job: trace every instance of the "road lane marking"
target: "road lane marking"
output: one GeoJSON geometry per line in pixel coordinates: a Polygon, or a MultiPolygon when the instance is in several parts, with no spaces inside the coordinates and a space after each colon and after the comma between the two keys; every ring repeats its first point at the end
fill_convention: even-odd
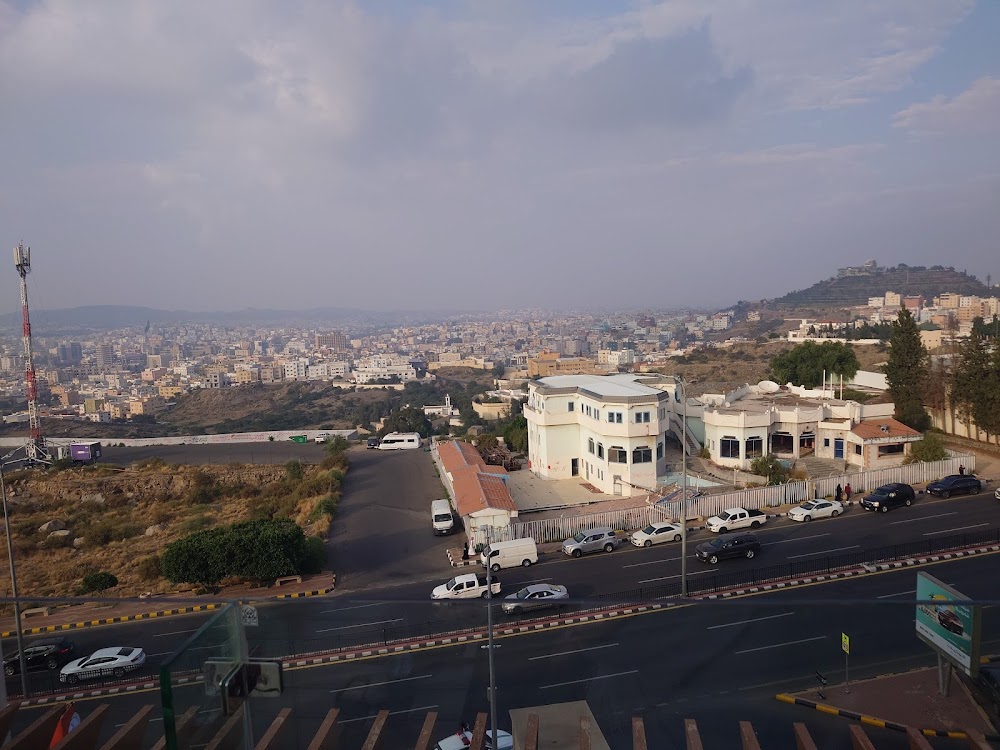
{"type": "Polygon", "coordinates": [[[385,602],[377,602],[373,603],[326,610],[321,611],[320,614],[335,613],[344,611],[377,606],[381,606],[385,604],[385,602]]]}
{"type": "Polygon", "coordinates": [[[579,649],[571,651],[560,652],[551,654],[547,654],[529,658],[530,661],[568,655],[580,653],[607,648],[619,646],[621,644],[615,643],[610,643],[592,647],[579,649]]]}
{"type": "Polygon", "coordinates": [[[796,613],[793,612],[787,612],[785,613],[757,618],[720,624],[707,627],[706,629],[709,630],[722,628],[745,624],[774,619],[792,615],[796,613]]]}
{"type": "Polygon", "coordinates": [[[387,620],[365,623],[360,623],[332,628],[324,629],[320,629],[316,631],[318,633],[329,632],[346,629],[370,626],[392,623],[402,621],[403,618],[396,618],[387,620]]]}
{"type": "Polygon", "coordinates": [[[938,514],[918,517],[890,522],[890,525],[895,525],[916,522],[931,519],[944,517],[957,514],[957,512],[949,512],[938,514]]]}
{"type": "Polygon", "coordinates": [[[628,671],[604,675],[600,675],[589,678],[540,686],[538,689],[546,689],[588,682],[622,676],[636,674],[640,671],[636,669],[628,671]]]}
{"type": "Polygon", "coordinates": [[[178,631],[163,633],[154,633],[152,637],[160,637],[176,635],[195,633],[197,629],[192,629],[190,630],[178,631]]]}
{"type": "Polygon", "coordinates": [[[822,537],[829,536],[831,533],[826,533],[820,534],[800,537],[795,537],[787,539],[770,542],[769,544],[773,545],[790,542],[802,541],[810,539],[814,539],[822,537]]]}
{"type": "MultiPolygon", "coordinates": [[[[678,561],[682,559],[681,557],[675,557],[671,558],[667,558],[639,563],[637,563],[621,566],[625,569],[650,565],[660,564],[665,562],[678,561]]],[[[692,554],[687,556],[689,559],[693,560],[697,559],[696,555],[692,554]]]]}
{"type": "MultiPolygon", "coordinates": [[[[438,708],[437,704],[426,706],[416,708],[392,711],[387,714],[390,716],[408,713],[425,712],[438,708]]],[[[337,724],[352,723],[362,721],[368,721],[377,718],[376,714],[369,716],[342,720],[338,719],[337,724]]]]}
{"type": "Polygon", "coordinates": [[[852,545],[846,547],[836,548],[795,555],[791,555],[787,556],[787,559],[794,559],[810,556],[821,555],[846,550],[858,548],[861,546],[859,545],[852,545]]]}
{"type": "Polygon", "coordinates": [[[365,689],[371,687],[381,686],[385,685],[430,678],[433,676],[428,674],[426,675],[417,676],[367,684],[354,686],[338,689],[329,690],[330,693],[338,693],[355,690],[365,689]]]}
{"type": "Polygon", "coordinates": [[[924,533],[923,536],[938,535],[964,530],[982,527],[991,525],[988,521],[983,523],[950,529],[924,533]]]}
{"type": "Polygon", "coordinates": [[[737,651],[733,652],[736,654],[744,654],[793,645],[821,640],[827,638],[827,636],[817,636],[815,637],[781,643],[737,651]]]}
{"type": "MultiPolygon", "coordinates": [[[[661,577],[650,579],[646,579],[638,581],[639,584],[681,578],[681,574],[674,575],[661,577]]],[[[712,570],[703,570],[701,571],[687,572],[687,577],[710,573],[716,572],[712,570]]]]}
{"type": "Polygon", "coordinates": [[[882,595],[875,598],[879,599],[889,598],[911,594],[915,594],[917,590],[913,589],[915,590],[911,590],[900,592],[882,595]]]}
{"type": "Polygon", "coordinates": [[[523,586],[529,585],[531,584],[545,582],[553,580],[551,577],[547,578],[537,579],[521,582],[516,585],[523,586]]]}

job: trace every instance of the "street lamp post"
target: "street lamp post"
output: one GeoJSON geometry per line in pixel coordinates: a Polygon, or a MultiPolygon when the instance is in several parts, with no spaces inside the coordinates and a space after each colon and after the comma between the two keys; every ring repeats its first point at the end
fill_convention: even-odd
{"type": "Polygon", "coordinates": [[[492,748],[498,748],[497,731],[497,713],[494,652],[495,648],[493,628],[492,577],[492,563],[487,555],[486,562],[487,592],[486,596],[488,629],[488,646],[489,695],[492,748]]]}
{"type": "MultiPolygon", "coordinates": [[[[14,602],[15,618],[15,629],[19,659],[19,663],[22,686],[22,699],[27,698],[27,672],[21,624],[21,609],[18,595],[16,573],[10,526],[6,489],[3,474],[3,468],[11,462],[7,461],[16,453],[16,449],[0,459],[0,498],[2,498],[2,505],[11,579],[11,591],[14,602]]],[[[6,692],[6,684],[3,691],[6,692]]]]}

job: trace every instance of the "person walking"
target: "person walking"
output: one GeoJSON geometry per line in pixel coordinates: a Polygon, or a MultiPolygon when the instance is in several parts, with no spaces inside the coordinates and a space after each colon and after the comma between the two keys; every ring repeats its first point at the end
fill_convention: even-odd
{"type": "Polygon", "coordinates": [[[850,502],[852,495],[853,491],[850,483],[847,483],[844,489],[846,501],[850,502]]]}
{"type": "Polygon", "coordinates": [[[839,483],[836,487],[835,494],[835,498],[837,502],[841,502],[843,497],[843,487],[839,483]]]}

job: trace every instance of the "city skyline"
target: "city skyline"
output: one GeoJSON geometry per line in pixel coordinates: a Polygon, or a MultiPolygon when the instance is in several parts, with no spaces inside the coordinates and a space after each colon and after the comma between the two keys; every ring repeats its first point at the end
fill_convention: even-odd
{"type": "MultiPolygon", "coordinates": [[[[613,10],[603,3],[450,3],[222,4],[189,10],[169,3],[91,7],[60,1],[0,0],[0,95],[9,111],[0,145],[0,221],[8,247],[22,240],[33,248],[32,308],[43,311],[102,303],[206,311],[340,307],[364,310],[616,309],[721,308],[739,300],[774,297],[876,256],[882,264],[948,265],[980,277],[1000,275],[995,259],[1000,189],[1000,57],[989,32],[1000,23],[999,6],[962,0],[917,6],[901,0],[816,7],[797,4],[638,3],[613,10]]],[[[19,309],[16,273],[0,270],[4,314],[19,309]]]]}

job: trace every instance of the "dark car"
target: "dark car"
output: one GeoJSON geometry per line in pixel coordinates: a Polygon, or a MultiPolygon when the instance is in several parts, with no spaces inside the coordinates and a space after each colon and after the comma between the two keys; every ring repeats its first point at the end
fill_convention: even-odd
{"type": "MultiPolygon", "coordinates": [[[[52,637],[37,640],[27,644],[24,649],[26,666],[28,671],[58,669],[71,660],[75,651],[75,646],[73,642],[64,637],[52,637]]],[[[19,652],[15,652],[4,657],[4,673],[9,676],[18,674],[20,670],[19,652]]]]}
{"type": "Polygon", "coordinates": [[[910,485],[902,483],[893,483],[879,487],[861,501],[861,505],[866,511],[887,512],[893,508],[904,506],[910,506],[915,498],[914,490],[910,485]]]}
{"type": "Polygon", "coordinates": [[[992,705],[996,713],[1000,713],[1000,665],[996,664],[985,665],[980,667],[977,681],[978,685],[992,705]]]}
{"type": "Polygon", "coordinates": [[[721,535],[709,541],[699,544],[696,549],[696,554],[699,560],[715,565],[719,560],[739,557],[752,558],[760,551],[761,546],[759,540],[755,534],[747,532],[721,535]]]}
{"type": "Polygon", "coordinates": [[[367,440],[367,449],[376,449],[379,447],[380,441],[378,437],[369,437],[367,440]]]}
{"type": "Polygon", "coordinates": [[[976,494],[982,491],[983,485],[979,479],[971,475],[950,475],[928,484],[926,490],[930,494],[945,498],[959,494],[976,494]]]}

